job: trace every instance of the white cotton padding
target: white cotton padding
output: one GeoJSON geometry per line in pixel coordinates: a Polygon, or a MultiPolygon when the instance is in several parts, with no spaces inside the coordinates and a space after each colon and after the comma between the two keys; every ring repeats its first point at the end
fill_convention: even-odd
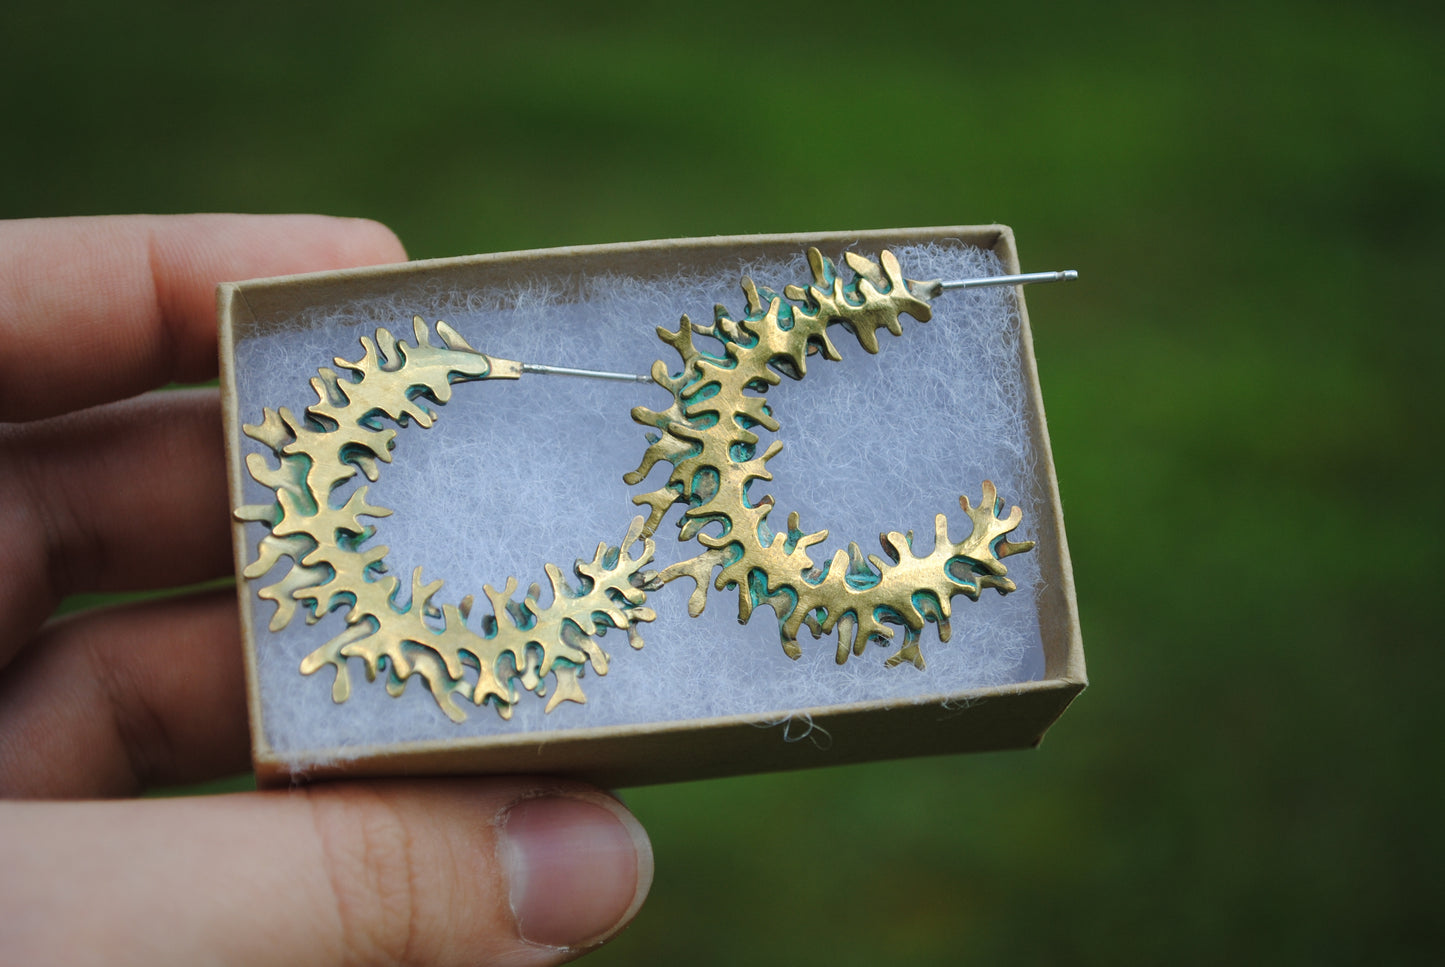
{"type": "MultiPolygon", "coordinates": [[[[1036,603],[1040,579],[1036,553],[1006,559],[1019,591],[953,599],[952,638],[944,644],[929,624],[920,641],[927,668],[883,666],[898,644],[875,645],[838,666],[835,638],[799,633],[804,656],[795,662],[782,653],[774,612],[762,607],[745,627],[738,624],[736,591],[711,590],[701,618],[686,615],[692,581],[681,579],[648,596],[658,620],[640,627],[646,647],[635,651],[620,630],[599,640],[613,662],[607,675],[583,674],[587,704],[566,703],[544,715],[545,700],[523,690],[512,719],[467,704],[468,719],[456,725],[443,715],[420,680],[394,699],[352,659],[350,700],[333,703],[331,669],[303,677],[301,659],[345,628],[341,610],[308,627],[299,615],[279,634],[265,630],[275,607],[253,593],[283,572],[250,581],[262,715],[267,741],[278,756],[353,746],[745,715],[776,723],[798,710],[878,699],[917,701],[1042,678],[1044,665],[1036,603]]],[[[1021,504],[1025,519],[1011,539],[1031,540],[1043,509],[1026,423],[1017,304],[1010,286],[948,292],[935,299],[931,323],[904,318],[901,339],[880,331],[881,353],[871,357],[839,326],[829,330],[843,362],[811,357],[804,381],[785,380],[767,393],[786,449],[768,464],[776,479],[754,483],[751,495],[773,494],[775,529],[796,509],[804,531],[829,529],[830,538],[809,552],[818,565],[851,540],[876,555],[881,531],[917,531],[916,552],[931,550],[935,514],[945,513],[955,542],[969,531],[957,497],[979,500],[982,480],[993,480],[1005,505],[1021,504]]],[[[598,543],[618,544],[639,509],[630,500],[665,481],[665,461],[637,488],[622,483],[646,449],[645,429],[629,418],[632,406],[665,409],[671,396],[656,386],[535,375],[457,385],[433,427],[400,429],[393,461],[369,489],[369,502],[393,509],[371,541],[389,546],[387,566],[406,585],[414,567],[444,582],[437,604],[476,595],[473,626],[485,607],[482,586],[546,581],[542,565],[590,558],[598,543]]],[[[649,278],[590,277],[563,289],[520,278],[503,291],[433,291],[304,313],[281,330],[244,339],[236,345],[235,378],[242,422],[259,422],[263,407],[289,406],[297,415],[316,399],[307,381],[335,357],[360,358],[359,338],[382,326],[410,342],[412,315],[449,322],[477,349],[503,359],[645,374],[657,358],[677,372],[677,354],[656,337],[655,326],[674,329],[682,313],[709,324],[718,302],[736,319],[745,312],[741,276],[778,291],[811,278],[802,252],[789,263],[746,262],[729,276],[649,278]]],[[[956,279],[1004,273],[993,253],[954,243],[895,249],[909,279],[956,279]]],[[[658,530],[656,568],[697,554],[701,546],[676,541],[676,506],[658,530]]],[[[271,492],[247,477],[245,503],[270,503],[271,492]]],[[[248,560],[266,529],[250,523],[248,560]]],[[[244,453],[270,451],[245,437],[244,453]]]]}

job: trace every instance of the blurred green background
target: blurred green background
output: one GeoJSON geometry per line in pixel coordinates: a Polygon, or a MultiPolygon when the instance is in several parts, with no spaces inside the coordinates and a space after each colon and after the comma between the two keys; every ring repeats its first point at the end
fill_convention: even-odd
{"type": "Polygon", "coordinates": [[[632,929],[588,963],[929,964],[1433,962],[1439,955],[1440,778],[1439,469],[1440,282],[1445,205],[1442,7],[1420,4],[996,5],[813,4],[794,12],[769,3],[548,6],[396,3],[74,4],[8,4],[0,17],[0,216],[211,210],[328,212],[372,216],[395,227],[414,258],[686,235],[1005,222],[1015,227],[1026,269],[1077,267],[1082,282],[1028,293],[1072,550],[1092,685],[1036,752],[923,760],[635,790],[627,798],[653,835],[659,866],[651,899],[632,929]]]}

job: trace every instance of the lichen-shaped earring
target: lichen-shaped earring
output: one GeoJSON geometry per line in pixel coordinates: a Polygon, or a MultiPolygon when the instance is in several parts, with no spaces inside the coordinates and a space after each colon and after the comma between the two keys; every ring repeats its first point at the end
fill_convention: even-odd
{"type": "MultiPolygon", "coordinates": [[[[959,502],[973,529],[961,542],[950,539],[946,517],[936,516],[936,548],[923,558],[912,554],[912,532],[879,535],[887,560],[863,555],[856,542],[817,569],[805,549],[826,539],[828,531],[804,533],[794,511],[781,534],[771,526],[772,497],[754,500],[749,493],[753,481],[773,479],[766,465],[783,447],[776,440],[759,456],[755,428],[780,429],[763,393],[784,375],[801,380],[811,353],[834,361],[841,359],[826,330],[833,324],[849,330],[868,353],[878,352],[878,329],[902,336],[901,313],[925,323],[931,318],[930,300],[945,290],[970,284],[906,281],[896,257],[884,250],[877,263],[851,252],[844,255],[856,278],[846,283],[815,247],[807,252],[814,281],[807,287],[787,285],[783,297],[743,279],[748,312],[736,321],[719,305],[712,325],[695,325],[684,315],[676,332],[658,328],[659,338],[678,352],[683,368],[674,376],[662,360],[652,366],[652,379],[673,394],[673,404],[665,410],[633,409],[633,419],[656,430],[638,469],[625,476],[628,484],[639,484],[661,460],[672,465],[666,484],[633,500],[651,509],[642,534],[652,536],[670,506],[685,504],[679,540],[697,539],[706,551],[662,570],[657,584],[688,576],[697,584],[688,606],[694,618],[705,609],[708,586],[737,589],[739,621],[746,622],[759,605],[771,606],[778,617],[783,651],[799,658],[798,632],[805,623],[816,637],[838,630],[837,663],[863,651],[868,641],[891,639],[894,624],[904,627],[903,645],[886,663],[925,666],[918,639],[925,622],[936,622],[941,640],[950,638],[951,599],[960,593],[976,600],[987,587],[1005,593],[1016,589],[1001,559],[1031,549],[1035,543],[1006,540],[1023,518],[1017,505],[1005,517],[993,483],[984,480],[978,508],[963,495],[959,502]],[[698,347],[694,336],[709,337],[722,345],[721,356],[698,347]],[[721,524],[720,534],[704,532],[710,524],[721,524]]],[[[1007,277],[1013,283],[1072,278],[1072,272],[1007,277]]]]}
{"type": "Polygon", "coordinates": [[[301,606],[309,624],[336,608],[346,608],[346,629],[304,658],[300,670],[309,675],[329,665],[336,669],[332,697],[339,704],[351,694],[347,658],[362,658],[369,680],[385,671],[388,693],[399,696],[412,676],[422,677],[441,709],[455,722],[465,718],[458,695],[480,706],[490,700],[504,719],[519,699],[514,683],[543,696],[551,679],[555,682],[546,712],[563,701],[586,702],[577,679],[585,665],[606,675],[609,660],[593,637],[608,628],[625,629],[632,647],[642,647],[636,624],[653,620],[656,614],[644,605],[654,542],[641,536],[643,518],[635,518],[619,546],[599,544],[591,560],[575,563],[576,587],[550,562],[545,567],[554,600],[547,608],[539,605],[540,586],[534,583],[520,603],[512,599],[518,583],[509,576],[502,590],[483,587],[494,613],[468,626],[473,597],[437,608],[432,602],[443,582],[424,583],[417,567],[407,600],[399,600],[400,581],[383,573],[386,546],[365,546],[376,530],[361,519],[388,516],[392,511],[367,504],[364,485],[338,506],[332,495],[360,470],[371,482],[378,479],[379,463],[390,462],[396,430],[383,424],[431,426],[436,415],[425,402],[441,405],[449,399],[453,382],[519,377],[524,365],[481,354],[443,321],[435,326],[443,345],[432,344],[426,323],[414,318],[414,346],[379,328],[375,341],[362,337],[365,354],[359,361],[334,360],[351,378],[324,367],[311,382],[318,399],[299,420],[287,408],[265,410],[261,424],[243,426],[244,433],[270,448],[280,462],[273,466],[259,453],[247,456],[249,474],[276,494],[274,503],[239,507],[235,516],[270,527],[244,577],[260,578],[285,557],[292,561],[288,571],[258,594],[277,603],[270,630],[286,628],[301,606]]]}
{"type": "Polygon", "coordinates": [[[324,366],[310,383],[318,398],[299,419],[286,408],[264,410],[263,420],[242,430],[271,450],[277,464],[254,452],[245,459],[248,472],[275,495],[271,503],[240,507],[235,516],[269,528],[244,576],[258,580],[287,558],[288,570],[257,593],[277,606],[269,627],[279,632],[301,611],[308,623],[343,608],[347,627],[301,661],[303,674],[334,668],[333,701],[344,702],[350,694],[348,659],[361,658],[368,680],[385,672],[387,692],[399,696],[412,676],[421,676],[441,710],[456,722],[465,718],[458,697],[510,717],[521,687],[542,696],[551,688],[548,713],[564,701],[586,702],[578,680],[586,666],[606,675],[609,658],[594,639],[610,628],[625,630],[632,647],[642,647],[637,625],[654,619],[646,594],[681,576],[695,580],[688,612],[702,614],[709,582],[719,590],[736,586],[742,622],[761,604],[775,609],[785,653],[798,658],[797,632],[805,623],[816,637],[838,631],[838,663],[904,626],[904,643],[886,663],[924,665],[917,641],[925,623],[934,622],[946,642],[953,596],[1015,590],[1001,559],[1035,546],[1005,539],[1022,521],[1018,506],[1004,516],[992,482],[983,481],[980,507],[959,498],[973,531],[959,543],[951,540],[944,515],[936,517],[936,549],[922,558],[912,553],[912,532],[880,535],[889,562],[863,554],[855,542],[817,569],[805,552],[828,532],[804,533],[794,512],[783,534],[772,530],[772,498],[750,499],[751,483],[773,478],[765,465],[783,446],[775,442],[759,457],[754,427],[780,428],[763,394],[784,375],[801,380],[810,354],[841,359],[826,330],[835,323],[852,332],[866,351],[877,353],[879,328],[901,336],[901,313],[927,322],[931,300],[947,289],[1069,279],[1072,271],[921,284],[904,279],[895,256],[885,250],[877,263],[849,252],[845,259],[857,276],[846,284],[815,248],[808,251],[813,284],[786,287],[783,298],[744,279],[748,313],[734,321],[720,305],[711,326],[696,326],[684,315],[678,331],[657,330],[682,359],[679,375],[657,361],[650,377],[560,368],[491,357],[474,349],[445,322],[436,323],[437,346],[421,316],[413,319],[414,343],[400,342],[384,328],[361,340],[365,353],[358,361],[334,360],[347,376],[324,366]],[[343,499],[337,492],[360,472],[373,483],[395,444],[396,426],[431,426],[455,382],[517,378],[527,372],[658,383],[674,396],[668,410],[633,409],[633,419],[657,429],[638,469],[624,478],[635,486],[662,460],[673,468],[661,489],[633,498],[651,512],[634,518],[618,546],[599,544],[591,560],[576,561],[574,587],[554,564],[545,564],[553,601],[543,608],[538,583],[516,602],[517,581],[509,576],[502,590],[483,586],[493,612],[472,620],[470,594],[458,606],[432,603],[443,582],[424,582],[417,567],[405,601],[399,579],[385,574],[386,546],[369,546],[376,528],[362,519],[386,517],[392,511],[368,504],[364,485],[343,499]],[[697,539],[707,550],[658,572],[644,570],[654,555],[653,535],[668,508],[685,503],[680,540],[697,539]],[[709,354],[694,344],[695,334],[717,340],[723,354],[709,354]],[[722,533],[703,532],[716,521],[722,533]]]}

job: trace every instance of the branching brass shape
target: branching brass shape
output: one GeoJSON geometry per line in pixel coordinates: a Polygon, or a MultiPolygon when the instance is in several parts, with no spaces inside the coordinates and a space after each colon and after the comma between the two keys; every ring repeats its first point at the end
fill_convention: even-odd
{"type": "Polygon", "coordinates": [[[641,407],[632,410],[633,420],[657,429],[638,469],[625,476],[628,484],[639,484],[661,460],[672,465],[666,485],[633,500],[651,509],[642,533],[650,538],[672,504],[685,504],[679,540],[697,539],[706,549],[700,556],[664,568],[655,584],[686,576],[697,584],[688,606],[693,617],[704,611],[708,586],[737,589],[740,621],[746,622],[759,605],[771,606],[778,618],[783,649],[790,657],[799,658],[798,631],[805,623],[816,637],[838,631],[837,663],[862,652],[869,640],[891,640],[894,624],[904,627],[904,642],[886,663],[925,666],[918,639],[925,622],[936,622],[941,640],[950,638],[951,598],[962,593],[975,601],[987,587],[1005,593],[1016,589],[1001,559],[1031,549],[1035,543],[1005,540],[1023,519],[1017,505],[1005,517],[993,483],[984,480],[978,508],[962,496],[959,502],[973,529],[961,542],[951,540],[945,515],[936,516],[936,547],[928,556],[914,556],[912,532],[879,535],[888,562],[851,544],[817,569],[805,549],[824,540],[828,531],[804,533],[797,512],[789,514],[785,533],[771,527],[772,498],[750,499],[752,481],[773,479],[766,465],[783,447],[775,441],[759,457],[754,427],[780,428],[763,394],[784,375],[801,380],[813,353],[835,361],[841,358],[826,331],[834,323],[853,333],[866,352],[877,353],[879,328],[901,336],[900,313],[926,323],[931,317],[930,300],[942,293],[941,283],[904,280],[897,258],[883,250],[878,263],[849,252],[844,258],[856,277],[847,284],[815,247],[807,252],[814,281],[806,288],[789,284],[782,297],[743,279],[748,313],[734,321],[719,304],[712,326],[696,325],[685,315],[675,333],[659,327],[657,334],[681,356],[682,372],[673,376],[662,360],[652,366],[653,379],[674,395],[673,405],[660,412],[641,407]],[[696,346],[694,336],[711,337],[723,346],[720,357],[696,346]],[[713,523],[722,528],[716,535],[703,530],[713,523]]]}
{"type": "Polygon", "coordinates": [[[257,592],[277,606],[269,627],[279,632],[302,611],[308,624],[344,607],[346,628],[301,661],[303,674],[334,667],[333,700],[341,704],[351,695],[347,659],[361,658],[369,681],[385,671],[387,692],[400,696],[411,676],[421,676],[441,710],[455,722],[465,718],[458,696],[510,718],[522,687],[548,699],[548,713],[564,701],[586,702],[578,680],[586,665],[606,675],[609,659],[594,639],[610,628],[625,630],[634,649],[643,645],[636,625],[655,619],[646,593],[682,576],[695,581],[688,612],[695,617],[705,610],[708,586],[737,589],[739,619],[745,623],[762,604],[774,608],[785,654],[799,658],[798,632],[805,624],[816,638],[837,631],[837,663],[904,628],[903,644],[885,663],[925,666],[918,642],[925,623],[936,623],[941,640],[949,641],[952,597],[1016,590],[1001,560],[1036,545],[1006,540],[1023,519],[1017,505],[1005,516],[993,482],[984,480],[980,505],[959,497],[972,531],[955,543],[944,514],[935,518],[935,548],[924,557],[913,553],[913,531],[879,535],[886,561],[851,544],[817,568],[805,551],[828,537],[828,531],[804,532],[794,511],[781,534],[771,526],[772,497],[751,498],[752,482],[773,479],[766,464],[783,449],[776,441],[758,456],[756,427],[780,429],[764,394],[783,377],[802,379],[810,355],[841,359],[826,330],[840,324],[870,353],[878,352],[878,329],[902,336],[901,314],[927,323],[941,283],[906,280],[895,256],[884,250],[876,262],[848,252],[849,282],[814,248],[807,251],[814,281],[776,293],[743,279],[748,311],[736,321],[719,304],[712,326],[695,325],[683,315],[678,331],[656,330],[682,359],[679,375],[656,361],[651,378],[674,396],[663,412],[636,407],[632,419],[656,429],[640,465],[624,479],[635,486],[661,461],[672,465],[665,485],[633,499],[649,516],[634,518],[619,546],[599,544],[591,560],[574,563],[575,587],[549,562],[550,605],[540,605],[541,587],[534,582],[519,603],[516,578],[483,589],[493,613],[472,620],[472,595],[455,605],[433,603],[442,581],[424,582],[417,567],[404,600],[400,580],[385,573],[386,546],[369,546],[376,528],[362,519],[390,516],[391,510],[367,504],[365,485],[343,498],[336,492],[360,472],[373,483],[396,443],[393,425],[430,427],[455,382],[519,378],[522,364],[481,354],[444,322],[436,323],[437,346],[421,316],[413,318],[414,345],[380,328],[358,361],[334,360],[347,376],[324,366],[310,382],[318,398],[300,419],[283,406],[242,431],[271,449],[278,463],[252,453],[245,461],[251,476],[274,493],[274,503],[239,507],[235,516],[270,528],[243,576],[259,580],[284,559],[292,562],[281,577],[257,592]],[[685,504],[679,540],[697,539],[705,551],[657,572],[644,570],[654,556],[653,534],[670,507],[685,504]],[[695,345],[695,335],[721,344],[721,356],[695,345]]]}
{"type": "Polygon", "coordinates": [[[261,578],[285,557],[292,563],[283,576],[257,593],[277,604],[270,630],[284,629],[301,609],[310,624],[337,608],[346,608],[346,629],[302,660],[301,672],[309,674],[334,666],[333,700],[342,703],[351,694],[347,658],[362,658],[369,681],[384,670],[389,694],[400,695],[410,677],[421,676],[441,709],[455,722],[465,718],[458,696],[480,706],[490,700],[503,718],[509,718],[519,697],[515,684],[542,696],[553,681],[547,712],[563,701],[586,702],[578,677],[588,663],[599,674],[607,674],[608,657],[593,638],[609,628],[625,630],[634,649],[643,645],[636,624],[654,619],[643,587],[654,575],[642,570],[652,559],[655,544],[643,534],[643,518],[635,517],[619,547],[599,545],[591,560],[575,562],[575,588],[554,564],[545,565],[553,603],[541,606],[539,584],[532,584],[520,603],[512,598],[518,583],[510,576],[501,591],[484,586],[493,614],[471,619],[472,596],[455,605],[432,603],[443,582],[424,582],[417,567],[404,600],[399,579],[383,574],[387,547],[368,544],[376,529],[361,519],[388,516],[392,511],[368,504],[364,485],[339,504],[336,490],[360,472],[373,482],[378,478],[379,463],[390,462],[396,430],[383,424],[431,426],[436,415],[426,404],[445,404],[454,382],[519,377],[521,364],[481,354],[443,321],[435,326],[442,345],[435,345],[423,319],[413,318],[415,345],[401,342],[381,328],[374,340],[363,337],[364,357],[357,361],[334,360],[349,376],[324,367],[311,382],[318,399],[300,420],[287,409],[265,409],[262,423],[242,427],[245,433],[274,451],[278,465],[255,453],[245,460],[251,476],[275,493],[274,503],[240,507],[237,518],[266,524],[271,531],[260,541],[257,558],[243,572],[248,579],[261,578]]]}

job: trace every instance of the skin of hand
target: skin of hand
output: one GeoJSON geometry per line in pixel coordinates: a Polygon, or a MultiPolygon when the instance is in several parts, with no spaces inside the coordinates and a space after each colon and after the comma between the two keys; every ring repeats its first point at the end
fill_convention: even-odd
{"type": "Polygon", "coordinates": [[[127,801],[150,785],[202,781],[248,769],[248,734],[236,597],[229,589],[51,617],[68,593],[173,587],[225,575],[232,569],[219,397],[215,389],[147,391],[212,378],[217,371],[214,287],[222,281],[399,261],[407,257],[392,232],[375,222],[307,216],[193,215],[0,221],[0,632],[0,962],[88,964],[553,964],[572,959],[620,931],[640,907],[652,880],[652,852],[643,828],[616,799],[590,786],[542,778],[363,781],[203,798],[127,801]]]}

